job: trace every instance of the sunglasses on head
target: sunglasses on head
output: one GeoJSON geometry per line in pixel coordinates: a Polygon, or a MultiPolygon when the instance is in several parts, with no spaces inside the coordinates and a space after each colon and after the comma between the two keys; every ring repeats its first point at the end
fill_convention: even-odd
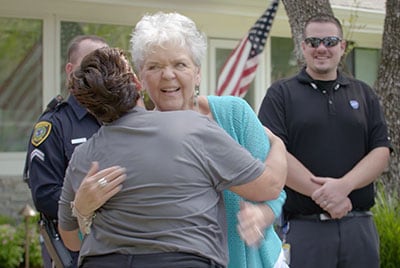
{"type": "Polygon", "coordinates": [[[336,46],[342,39],[338,37],[334,36],[329,36],[327,37],[321,38],[315,37],[311,37],[305,38],[304,42],[308,45],[314,48],[318,48],[321,43],[327,48],[336,46]]]}

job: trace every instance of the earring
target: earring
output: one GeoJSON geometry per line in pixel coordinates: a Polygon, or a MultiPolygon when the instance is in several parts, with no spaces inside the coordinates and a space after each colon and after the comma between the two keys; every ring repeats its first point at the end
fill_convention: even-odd
{"type": "Polygon", "coordinates": [[[144,90],[143,89],[139,91],[139,95],[142,100],[144,100],[144,90]]]}
{"type": "Polygon", "coordinates": [[[194,102],[194,106],[197,111],[199,110],[198,101],[197,99],[199,95],[199,87],[200,86],[196,85],[194,91],[194,96],[193,100],[194,102]]]}

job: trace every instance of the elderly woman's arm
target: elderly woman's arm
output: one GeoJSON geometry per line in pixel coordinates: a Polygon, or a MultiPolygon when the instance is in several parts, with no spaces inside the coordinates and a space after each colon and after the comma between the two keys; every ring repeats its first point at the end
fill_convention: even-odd
{"type": "Polygon", "coordinates": [[[90,220],[93,216],[96,210],[99,208],[122,189],[122,183],[126,180],[125,168],[117,166],[113,166],[99,171],[99,166],[97,162],[93,162],[91,167],[85,178],[83,180],[76,193],[74,201],[74,210],[79,223],[80,229],[83,234],[87,233],[90,226],[90,220]]]}
{"type": "MultiPolygon", "coordinates": [[[[256,225],[259,230],[263,230],[270,226],[280,215],[282,211],[282,207],[286,199],[286,193],[282,189],[279,196],[277,199],[267,201],[262,204],[255,204],[243,201],[241,205],[241,208],[238,214],[238,219],[239,223],[238,228],[239,233],[244,241],[249,245],[257,245],[262,238],[261,235],[254,232],[256,225]]],[[[271,169],[272,175],[286,180],[287,172],[287,168],[286,149],[284,144],[280,138],[275,135],[269,130],[265,128],[267,134],[271,145],[270,151],[265,162],[266,166],[271,169]]]]}

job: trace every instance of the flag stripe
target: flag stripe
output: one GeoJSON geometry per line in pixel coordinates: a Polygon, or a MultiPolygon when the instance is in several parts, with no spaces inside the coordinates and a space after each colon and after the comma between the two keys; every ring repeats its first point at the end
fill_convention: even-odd
{"type": "Polygon", "coordinates": [[[218,84],[222,84],[221,85],[217,91],[219,96],[227,87],[231,87],[228,85],[233,83],[232,79],[236,73],[237,76],[237,70],[240,70],[245,63],[246,62],[246,58],[241,55],[247,55],[247,49],[244,51],[246,47],[247,41],[248,40],[243,40],[239,46],[239,49],[235,49],[224,65],[224,66],[218,80],[218,84]]]}
{"type": "Polygon", "coordinates": [[[259,62],[260,56],[263,51],[272,23],[278,7],[279,0],[273,0],[270,5],[252,27],[248,33],[240,42],[232,52],[223,66],[218,78],[216,94],[219,95],[234,95],[243,97],[246,93],[251,83],[254,79],[259,62]]]}
{"type": "Polygon", "coordinates": [[[227,85],[223,88],[221,88],[225,91],[231,91],[235,92],[238,90],[237,87],[239,85],[240,81],[242,78],[241,70],[244,68],[246,62],[242,56],[241,60],[242,59],[235,67],[232,71],[233,71],[230,76],[225,80],[228,82],[224,83],[227,85]]]}

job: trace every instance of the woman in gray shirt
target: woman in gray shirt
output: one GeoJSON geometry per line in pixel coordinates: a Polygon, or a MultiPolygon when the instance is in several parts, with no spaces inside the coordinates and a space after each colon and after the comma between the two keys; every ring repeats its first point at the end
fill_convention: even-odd
{"type": "MultiPolygon", "coordinates": [[[[71,78],[73,93],[79,102],[105,124],[88,142],[76,148],[67,170],[59,206],[59,227],[64,243],[72,250],[80,250],[80,267],[108,267],[113,264],[122,267],[225,267],[228,261],[227,250],[226,225],[222,191],[229,189],[249,200],[262,201],[274,198],[270,192],[263,190],[270,186],[268,172],[263,163],[253,157],[210,119],[193,111],[150,112],[137,105],[138,93],[134,75],[122,52],[114,48],[103,48],[95,51],[84,58],[80,67],[71,78]],[[123,188],[96,212],[90,231],[81,243],[78,238],[78,220],[70,215],[77,212],[72,207],[75,194],[93,161],[97,161],[101,169],[117,165],[124,167],[127,177],[123,184],[123,188]]],[[[99,188],[107,183],[107,178],[101,178],[98,184],[99,188]]],[[[275,198],[282,188],[277,184],[275,198]]]]}

